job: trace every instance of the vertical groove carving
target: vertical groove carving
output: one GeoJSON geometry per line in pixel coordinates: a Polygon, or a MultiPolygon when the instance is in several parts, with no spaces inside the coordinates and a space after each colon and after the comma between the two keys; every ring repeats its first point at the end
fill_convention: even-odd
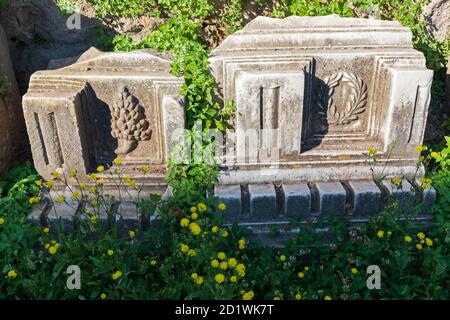
{"type": "Polygon", "coordinates": [[[35,123],[39,138],[39,141],[42,147],[42,156],[44,160],[45,164],[45,165],[49,165],[49,161],[48,154],[42,131],[41,125],[40,123],[39,116],[35,111],[34,116],[35,123]]]}
{"type": "Polygon", "coordinates": [[[60,166],[64,163],[64,159],[62,153],[61,145],[57,127],[55,116],[54,112],[47,114],[51,132],[54,139],[53,144],[54,142],[54,148],[56,161],[58,166],[60,166]]]}

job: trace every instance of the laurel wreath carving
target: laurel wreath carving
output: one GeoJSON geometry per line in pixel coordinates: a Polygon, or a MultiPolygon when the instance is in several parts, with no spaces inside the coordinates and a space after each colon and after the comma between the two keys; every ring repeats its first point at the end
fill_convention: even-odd
{"type": "Polygon", "coordinates": [[[118,154],[126,154],[134,150],[137,146],[139,141],[150,140],[152,132],[149,123],[146,119],[144,109],[140,104],[136,97],[130,94],[127,88],[123,86],[118,97],[115,101],[112,108],[112,136],[118,140],[118,148],[114,151],[118,154]]]}
{"type": "Polygon", "coordinates": [[[359,119],[359,115],[365,112],[368,96],[368,91],[367,86],[363,81],[363,80],[351,73],[345,72],[339,72],[324,79],[324,84],[318,86],[316,98],[316,103],[319,108],[319,116],[330,124],[337,125],[346,125],[359,119]],[[346,100],[344,108],[338,108],[335,104],[333,98],[335,92],[335,88],[341,84],[342,82],[349,86],[352,92],[349,95],[346,100]]]}

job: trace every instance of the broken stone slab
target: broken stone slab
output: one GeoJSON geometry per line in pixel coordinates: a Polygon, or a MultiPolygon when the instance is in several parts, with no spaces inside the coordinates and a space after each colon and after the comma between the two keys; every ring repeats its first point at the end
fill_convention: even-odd
{"type": "Polygon", "coordinates": [[[237,223],[241,217],[242,210],[241,185],[224,185],[222,186],[215,186],[214,195],[219,198],[219,203],[222,202],[226,205],[226,209],[223,213],[224,218],[227,223],[237,223]]]}
{"type": "MultiPolygon", "coordinates": [[[[184,137],[185,118],[183,98],[178,94],[184,79],[170,75],[171,55],[150,50],[141,50],[128,53],[120,52],[104,53],[92,47],[77,59],[75,63],[57,70],[37,71],[31,78],[29,89],[23,100],[23,108],[36,169],[47,181],[52,179],[51,173],[62,166],[66,177],[70,177],[70,171],[77,170],[79,181],[89,183],[88,174],[95,172],[98,165],[103,165],[106,170],[96,175],[104,182],[105,190],[112,191],[116,186],[110,175],[120,169],[122,176],[127,175],[139,185],[143,184],[144,194],[165,192],[167,185],[164,179],[168,159],[172,153],[174,144],[184,137]],[[113,160],[119,156],[121,164],[114,164],[113,160]],[[142,170],[145,165],[151,170],[145,174],[142,170]]],[[[65,187],[57,183],[55,190],[65,187]]],[[[70,178],[69,183],[76,184],[70,178]]]]}
{"type": "Polygon", "coordinates": [[[14,160],[18,160],[19,153],[24,145],[23,141],[26,136],[25,127],[21,105],[21,98],[16,80],[14,71],[10,56],[7,39],[4,30],[0,24],[0,133],[0,173],[9,169],[14,160]]]}
{"type": "Polygon", "coordinates": [[[327,214],[344,215],[346,212],[346,203],[347,195],[346,191],[343,186],[340,182],[324,182],[322,183],[315,183],[314,187],[316,199],[316,206],[315,211],[321,214],[327,214]]]}
{"type": "Polygon", "coordinates": [[[296,184],[283,184],[282,186],[284,202],[284,213],[287,217],[296,218],[301,218],[308,217],[311,212],[311,193],[310,189],[306,183],[298,183],[296,184]]]}
{"type": "Polygon", "coordinates": [[[255,185],[250,184],[248,188],[250,200],[250,219],[255,221],[260,220],[272,220],[277,217],[276,192],[273,184],[255,185]]]}
{"type": "Polygon", "coordinates": [[[351,201],[352,207],[354,212],[356,212],[360,215],[371,215],[379,212],[382,208],[382,194],[380,189],[375,182],[368,180],[350,180],[347,184],[351,194],[351,201]]]}
{"type": "Polygon", "coordinates": [[[396,185],[390,180],[386,179],[381,182],[381,186],[385,189],[386,193],[385,198],[388,204],[398,205],[399,210],[412,211],[416,204],[417,193],[419,192],[407,179],[402,179],[400,185],[396,185]]]}
{"type": "MultiPolygon", "coordinates": [[[[227,37],[224,42],[212,51],[209,59],[211,68],[225,101],[232,100],[236,103],[236,112],[230,124],[235,134],[230,134],[220,180],[220,184],[255,184],[304,181],[325,182],[331,181],[364,180],[370,172],[367,147],[372,146],[378,150],[377,156],[380,161],[388,161],[388,177],[402,176],[412,179],[417,173],[416,163],[419,155],[415,147],[422,143],[428,110],[433,72],[426,68],[424,55],[413,48],[411,31],[398,22],[369,19],[345,18],[333,16],[303,17],[292,16],[282,19],[257,17],[242,29],[227,37]]],[[[420,166],[418,175],[423,177],[424,169],[420,166]]]]}

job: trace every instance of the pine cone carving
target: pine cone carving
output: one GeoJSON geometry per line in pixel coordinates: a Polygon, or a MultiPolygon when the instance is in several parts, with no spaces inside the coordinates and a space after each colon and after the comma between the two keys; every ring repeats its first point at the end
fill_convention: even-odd
{"type": "Polygon", "coordinates": [[[120,92],[120,94],[113,105],[112,116],[112,136],[118,140],[118,146],[115,152],[119,155],[127,154],[136,149],[139,141],[150,140],[151,138],[152,131],[145,116],[144,109],[140,104],[136,97],[130,94],[127,88],[123,87],[120,92]]]}

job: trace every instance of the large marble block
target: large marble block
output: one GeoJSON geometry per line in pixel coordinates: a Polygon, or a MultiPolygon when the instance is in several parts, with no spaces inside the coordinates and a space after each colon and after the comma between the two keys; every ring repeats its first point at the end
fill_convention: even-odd
{"type": "MultiPolygon", "coordinates": [[[[379,160],[388,165],[384,172],[388,177],[397,176],[412,178],[416,175],[417,145],[422,144],[428,110],[433,72],[426,68],[424,55],[413,48],[411,31],[395,21],[349,18],[343,18],[334,15],[319,17],[301,17],[293,16],[283,19],[258,17],[241,30],[228,37],[210,54],[211,69],[221,89],[225,101],[232,100],[236,102],[236,113],[230,124],[235,130],[234,141],[228,141],[224,165],[229,168],[221,178],[223,184],[260,183],[275,181],[317,181],[367,179],[370,174],[367,146],[374,146],[378,151],[379,160]]],[[[378,166],[375,173],[381,173],[382,166],[378,166]]],[[[419,168],[418,176],[423,175],[423,168],[419,168]]]]}
{"type": "MultiPolygon", "coordinates": [[[[71,170],[77,170],[81,180],[89,181],[87,174],[95,172],[98,165],[114,166],[112,161],[118,157],[122,160],[122,170],[132,178],[154,191],[162,191],[165,187],[164,177],[167,161],[173,145],[173,137],[178,129],[184,130],[185,118],[183,99],[178,92],[184,80],[168,73],[172,62],[168,55],[149,50],[144,50],[127,53],[111,52],[106,54],[92,47],[80,57],[75,63],[57,70],[39,71],[32,76],[28,92],[23,99],[23,107],[35,165],[39,173],[46,179],[52,179],[51,173],[60,167],[66,171],[66,177],[71,170]],[[151,170],[150,174],[145,174],[138,169],[145,165],[149,166],[151,170]]],[[[98,175],[110,186],[114,186],[108,170],[98,175]]]]}
{"type": "Polygon", "coordinates": [[[0,25],[0,172],[7,170],[18,156],[20,152],[20,148],[26,135],[21,106],[21,99],[13,67],[10,57],[7,39],[3,29],[0,25]]]}

